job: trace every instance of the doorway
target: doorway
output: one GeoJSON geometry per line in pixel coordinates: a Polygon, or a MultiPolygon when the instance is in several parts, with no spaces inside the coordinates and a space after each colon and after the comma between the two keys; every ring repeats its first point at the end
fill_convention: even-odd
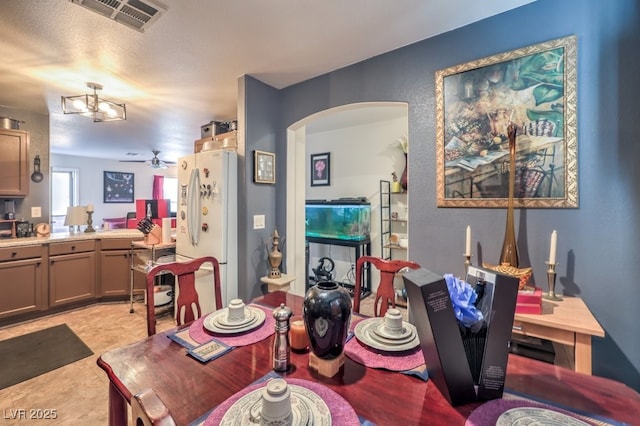
{"type": "MultiPolygon", "coordinates": [[[[371,184],[374,188],[378,188],[379,179],[390,179],[392,170],[405,166],[397,161],[405,162],[400,147],[395,146],[397,138],[408,133],[408,105],[403,102],[373,102],[351,104],[333,108],[313,114],[291,125],[287,130],[287,177],[286,195],[287,203],[287,243],[286,269],[294,272],[296,279],[291,289],[292,294],[305,295],[306,272],[305,241],[305,201],[308,197],[310,189],[310,154],[308,145],[318,139],[316,135],[325,132],[335,142],[334,135],[342,129],[349,134],[348,143],[360,145],[350,148],[349,154],[341,156],[339,150],[345,149],[343,143],[341,148],[329,149],[332,156],[332,172],[337,173],[332,178],[331,186],[321,187],[319,192],[314,192],[312,198],[332,199],[355,194],[345,194],[345,182],[350,178],[340,171],[339,160],[371,165],[374,161],[380,161],[381,167],[370,167],[374,172],[371,184]],[[399,123],[390,134],[383,137],[387,146],[381,151],[374,152],[370,149],[372,134],[377,127],[390,120],[399,123]],[[354,161],[353,154],[357,150],[358,159],[354,161]],[[367,158],[372,154],[377,158],[367,158]],[[394,157],[398,159],[389,161],[394,157]]],[[[371,191],[370,186],[363,190],[351,188],[351,191],[359,191],[357,195],[367,196],[372,202],[372,226],[376,223],[375,215],[379,196],[377,189],[371,191]]],[[[375,237],[372,230],[372,244],[374,256],[381,243],[373,241],[375,237]]]]}

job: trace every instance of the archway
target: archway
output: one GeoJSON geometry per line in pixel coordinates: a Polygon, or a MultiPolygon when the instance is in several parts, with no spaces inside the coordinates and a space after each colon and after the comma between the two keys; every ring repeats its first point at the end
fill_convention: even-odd
{"type": "MultiPolygon", "coordinates": [[[[286,270],[295,275],[296,279],[290,292],[303,296],[305,292],[306,275],[305,242],[305,205],[308,176],[308,162],[307,141],[311,132],[319,132],[343,127],[360,126],[397,118],[403,123],[403,130],[398,136],[407,134],[408,128],[408,104],[401,102],[370,102],[351,104],[333,108],[313,114],[291,125],[287,130],[287,184],[286,189],[287,209],[286,213],[287,221],[286,229],[287,243],[286,270]]],[[[361,149],[362,155],[367,155],[367,150],[365,146],[361,149]]],[[[364,157],[356,161],[367,161],[364,157]]]]}

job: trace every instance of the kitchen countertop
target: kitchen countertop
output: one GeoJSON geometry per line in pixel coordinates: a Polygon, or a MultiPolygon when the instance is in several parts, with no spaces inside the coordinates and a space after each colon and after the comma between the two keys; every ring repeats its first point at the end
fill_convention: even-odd
{"type": "Polygon", "coordinates": [[[0,239],[0,248],[7,248],[31,245],[81,240],[98,239],[121,238],[127,238],[136,239],[141,238],[145,235],[137,229],[118,229],[106,231],[98,231],[90,233],[81,232],[73,233],[63,232],[65,233],[54,233],[47,237],[4,238],[0,239]]]}

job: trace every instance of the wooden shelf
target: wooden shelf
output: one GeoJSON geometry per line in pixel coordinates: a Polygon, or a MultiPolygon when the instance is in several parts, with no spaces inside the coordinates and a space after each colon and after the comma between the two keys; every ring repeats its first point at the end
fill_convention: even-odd
{"type": "Polygon", "coordinates": [[[390,244],[386,244],[382,247],[396,250],[401,250],[406,251],[407,249],[407,248],[399,246],[399,245],[390,244]]]}

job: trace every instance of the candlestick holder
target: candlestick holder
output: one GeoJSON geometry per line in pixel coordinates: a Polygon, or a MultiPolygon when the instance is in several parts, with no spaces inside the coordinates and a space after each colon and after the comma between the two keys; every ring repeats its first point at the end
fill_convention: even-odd
{"type": "Polygon", "coordinates": [[[88,225],[84,232],[87,233],[95,232],[95,230],[92,226],[93,220],[92,221],[92,216],[93,212],[91,211],[87,211],[87,217],[88,215],[87,223],[88,225]]]}
{"type": "Polygon", "coordinates": [[[465,261],[464,262],[464,268],[465,278],[468,273],[469,266],[471,265],[471,254],[464,254],[465,261]]]}
{"type": "Polygon", "coordinates": [[[559,301],[563,300],[562,297],[556,295],[555,290],[555,285],[556,275],[555,268],[558,263],[553,263],[545,262],[548,266],[547,274],[548,284],[549,291],[543,295],[543,299],[554,301],[559,301]]]}

